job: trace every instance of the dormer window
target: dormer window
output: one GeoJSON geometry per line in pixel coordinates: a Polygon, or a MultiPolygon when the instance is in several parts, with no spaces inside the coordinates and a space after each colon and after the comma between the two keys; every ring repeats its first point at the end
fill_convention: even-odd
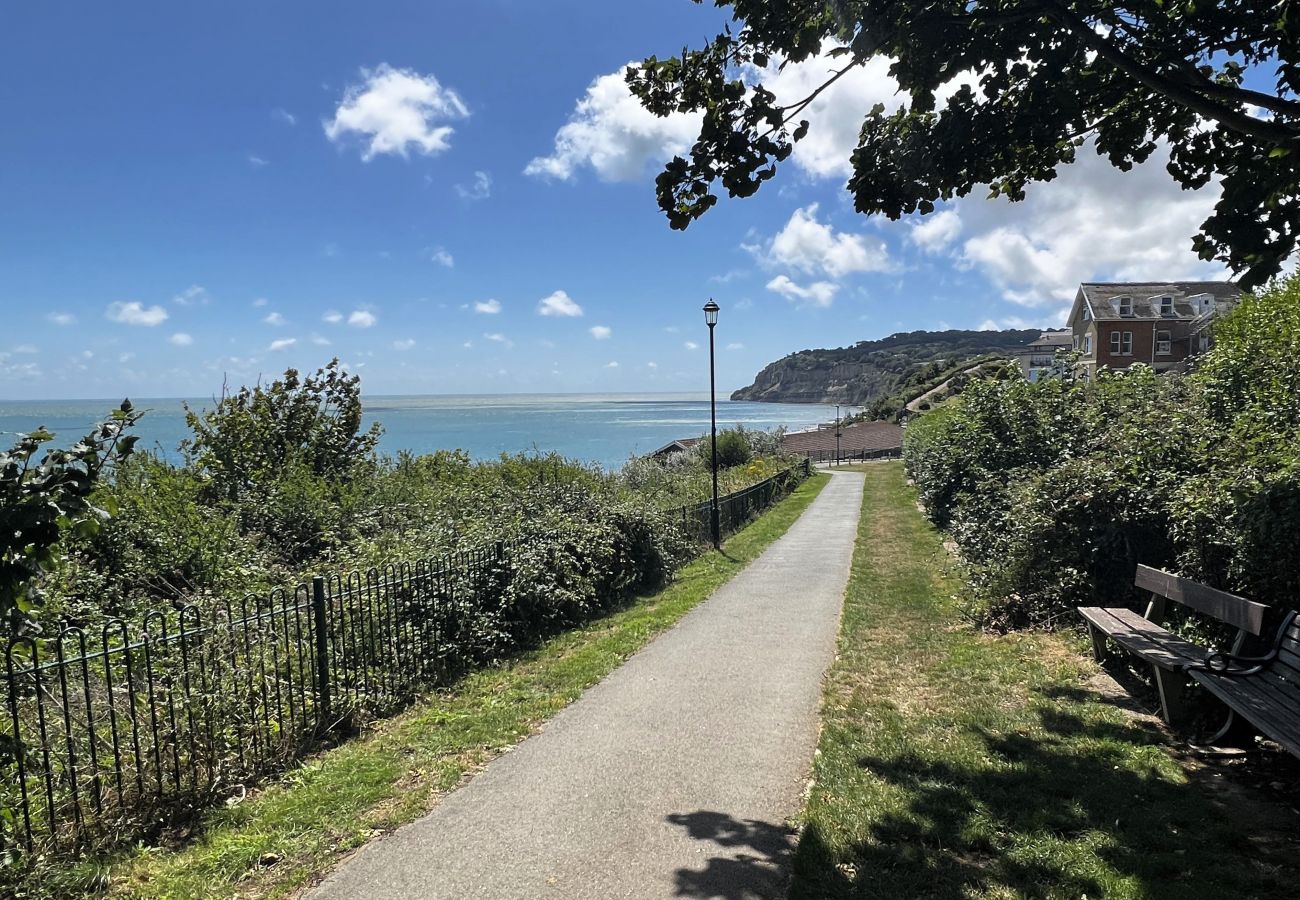
{"type": "Polygon", "coordinates": [[[1174,314],[1173,299],[1171,296],[1163,296],[1159,298],[1160,306],[1160,316],[1171,316],[1174,314]]]}
{"type": "Polygon", "coordinates": [[[1115,298],[1120,317],[1131,317],[1133,314],[1133,309],[1132,298],[1128,296],[1124,296],[1115,298]]]}

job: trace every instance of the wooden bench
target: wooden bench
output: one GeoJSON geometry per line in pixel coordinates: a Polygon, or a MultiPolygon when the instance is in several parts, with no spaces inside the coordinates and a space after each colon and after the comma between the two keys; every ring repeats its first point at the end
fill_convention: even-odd
{"type": "MultiPolygon", "coordinates": [[[[1080,607],[1079,612],[1089,625],[1095,657],[1100,661],[1104,658],[1107,638],[1151,664],[1159,694],[1162,717],[1171,724],[1181,713],[1184,689],[1188,681],[1187,669],[1204,666],[1213,651],[1174,635],[1163,627],[1171,601],[1236,628],[1237,632],[1230,648],[1230,654],[1239,653],[1248,637],[1259,637],[1263,628],[1266,606],[1167,572],[1138,564],[1134,583],[1140,589],[1150,592],[1151,597],[1144,616],[1125,608],[1080,607]]],[[[1239,691],[1234,687],[1224,691],[1239,691]]]]}
{"type": "Polygon", "coordinates": [[[1233,654],[1213,654],[1203,662],[1188,668],[1188,674],[1229,708],[1228,722],[1209,741],[1212,745],[1236,727],[1238,715],[1260,732],[1276,741],[1291,754],[1300,757],[1300,623],[1295,612],[1291,612],[1284,621],[1270,650],[1262,656],[1246,657],[1233,654]]]}

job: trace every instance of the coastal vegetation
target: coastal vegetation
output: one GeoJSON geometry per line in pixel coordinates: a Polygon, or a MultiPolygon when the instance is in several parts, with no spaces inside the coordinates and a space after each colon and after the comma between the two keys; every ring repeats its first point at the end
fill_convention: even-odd
{"type": "Polygon", "coordinates": [[[849,347],[798,351],[766,366],[751,385],[733,392],[731,400],[838,403],[873,408],[872,418],[887,418],[924,387],[982,358],[1005,355],[1040,337],[1040,329],[993,331],[950,330],[898,333],[879,340],[861,341],[849,347]]]}
{"type": "MultiPolygon", "coordinates": [[[[193,434],[177,462],[133,450],[129,430],[139,414],[126,404],[84,441],[33,460],[47,432],[25,437],[4,462],[7,519],[14,537],[2,562],[9,726],[0,730],[0,867],[19,872],[39,859],[108,849],[137,836],[156,841],[189,828],[208,803],[238,794],[313,748],[363,732],[428,689],[451,687],[469,673],[496,665],[672,583],[703,547],[700,505],[710,494],[709,464],[694,452],[663,463],[636,459],[615,473],[550,454],[523,454],[480,463],[455,450],[390,458],[377,454],[378,427],[362,428],[360,381],[333,362],[306,378],[291,369],[280,379],[230,394],[188,417],[193,434]]],[[[770,437],[738,430],[722,432],[724,528],[734,530],[801,480],[770,437]]]]}
{"type": "Polygon", "coordinates": [[[1156,374],[1143,365],[1121,372],[1102,371],[1091,382],[1069,376],[1030,383],[1019,377],[973,383],[959,398],[916,419],[908,426],[904,448],[907,467],[931,521],[951,534],[971,572],[970,614],[989,627],[1004,629],[1072,623],[1074,607],[1134,597],[1132,582],[1136,563],[1175,570],[1204,583],[1280,607],[1293,607],[1300,592],[1300,373],[1300,279],[1294,275],[1245,300],[1216,327],[1214,348],[1187,374],[1156,374]]]}

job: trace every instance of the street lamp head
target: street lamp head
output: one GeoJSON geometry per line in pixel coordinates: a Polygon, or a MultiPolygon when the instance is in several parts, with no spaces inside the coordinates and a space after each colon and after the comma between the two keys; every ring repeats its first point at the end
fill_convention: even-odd
{"type": "Polygon", "coordinates": [[[713,327],[717,323],[720,306],[711,298],[703,308],[705,315],[706,323],[709,327],[713,327]]]}

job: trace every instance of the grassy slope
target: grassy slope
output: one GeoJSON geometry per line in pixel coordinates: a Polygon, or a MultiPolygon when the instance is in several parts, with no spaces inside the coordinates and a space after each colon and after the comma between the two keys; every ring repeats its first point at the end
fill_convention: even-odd
{"type": "MultiPolygon", "coordinates": [[[[951,571],[938,534],[920,516],[899,464],[868,466],[864,507],[836,662],[826,686],[823,734],[795,868],[792,898],[1147,897],[1295,897],[1300,858],[1294,841],[1268,843],[1258,827],[1262,819],[1274,826],[1295,811],[1252,806],[1248,798],[1215,796],[1196,779],[1213,777],[1177,761],[1156,726],[1130,718],[1087,686],[1096,669],[1064,636],[1017,634],[994,638],[961,624],[955,610],[963,582],[951,571]]],[[[1295,837],[1295,818],[1283,825],[1295,837]]]]}
{"type": "Polygon", "coordinates": [[[427,698],[404,714],[380,723],[373,733],[315,757],[240,804],[208,814],[198,837],[175,851],[144,849],[112,862],[87,862],[73,873],[48,873],[32,895],[65,896],[107,877],[114,895],[170,898],[283,896],[308,882],[372,836],[418,817],[440,796],[527,735],[659,633],[666,630],[781,536],[824,486],[829,476],[816,474],[779,505],[726,542],[724,555],[710,554],[686,566],[665,589],[607,617],[553,639],[534,652],[464,679],[453,690],[427,698]]]}

